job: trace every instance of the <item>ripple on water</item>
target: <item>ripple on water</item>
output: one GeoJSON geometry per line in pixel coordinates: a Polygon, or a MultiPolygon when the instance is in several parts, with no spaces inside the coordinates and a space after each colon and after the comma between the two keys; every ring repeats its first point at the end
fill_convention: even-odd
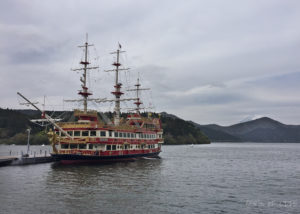
{"type": "Polygon", "coordinates": [[[161,155],[161,159],[147,159],[131,162],[96,165],[72,165],[48,164],[34,165],[23,167],[6,167],[0,168],[0,201],[2,213],[231,213],[295,213],[299,210],[300,174],[299,162],[300,144],[220,144],[185,146],[164,146],[161,155]]]}

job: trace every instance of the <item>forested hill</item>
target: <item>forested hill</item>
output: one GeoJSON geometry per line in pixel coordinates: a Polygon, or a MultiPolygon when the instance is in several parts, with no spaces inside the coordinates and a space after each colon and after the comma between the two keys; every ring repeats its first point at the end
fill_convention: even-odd
{"type": "MultiPolygon", "coordinates": [[[[40,118],[40,112],[33,110],[19,110],[1,109],[0,107],[0,144],[27,144],[27,134],[26,129],[31,128],[31,144],[49,144],[46,133],[45,128],[43,128],[30,122],[29,119],[40,118]]],[[[175,145],[184,144],[206,144],[211,142],[195,125],[171,115],[166,113],[161,113],[161,119],[164,132],[165,144],[177,144],[175,145]]],[[[54,116],[62,116],[66,120],[72,120],[72,112],[48,112],[54,116]]],[[[108,112],[105,116],[111,117],[112,113],[108,112]]],[[[153,117],[158,117],[158,114],[152,114],[153,117]]],[[[126,116],[126,114],[122,114],[122,116],[126,116]]]]}
{"type": "Polygon", "coordinates": [[[210,142],[209,138],[201,132],[199,128],[198,128],[193,124],[187,121],[181,119],[173,115],[164,112],[162,113],[161,114],[161,118],[162,124],[164,131],[165,144],[209,144],[210,142]]]}
{"type": "Polygon", "coordinates": [[[232,142],[236,141],[243,142],[290,142],[294,143],[296,142],[300,142],[300,125],[289,125],[283,124],[277,121],[267,117],[263,117],[258,119],[246,122],[240,123],[230,126],[208,125],[201,125],[197,124],[197,127],[202,131],[213,141],[225,142],[228,141],[232,142]]]}

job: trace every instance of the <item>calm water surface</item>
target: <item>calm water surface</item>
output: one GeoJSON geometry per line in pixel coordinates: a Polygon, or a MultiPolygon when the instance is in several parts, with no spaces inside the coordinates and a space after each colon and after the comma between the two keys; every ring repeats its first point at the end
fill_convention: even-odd
{"type": "MultiPolygon", "coordinates": [[[[300,213],[300,144],[224,143],[214,143],[210,145],[178,146],[164,146],[161,155],[161,159],[146,159],[133,162],[98,165],[63,165],[52,163],[36,165],[0,167],[0,213],[155,213],[300,213]]],[[[13,147],[0,146],[0,154],[4,154],[13,147]]],[[[33,147],[36,151],[40,151],[41,147],[33,147]]],[[[15,146],[14,151],[22,147],[15,146]]]]}

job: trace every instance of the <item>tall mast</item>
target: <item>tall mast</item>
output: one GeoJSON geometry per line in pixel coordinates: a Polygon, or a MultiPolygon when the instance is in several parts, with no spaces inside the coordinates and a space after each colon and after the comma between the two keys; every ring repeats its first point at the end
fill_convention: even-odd
{"type": "Polygon", "coordinates": [[[119,71],[125,70],[129,70],[129,68],[119,68],[121,65],[120,60],[119,62],[120,53],[124,53],[126,51],[121,51],[121,45],[119,44],[117,51],[110,53],[112,54],[116,54],[116,62],[115,62],[111,65],[115,66],[115,69],[111,70],[107,70],[107,72],[112,71],[116,72],[115,73],[115,83],[114,88],[116,89],[112,92],[111,93],[115,96],[116,100],[115,98],[114,119],[114,123],[117,127],[120,123],[120,99],[123,94],[124,94],[121,90],[122,85],[119,81],[119,71]]]}
{"type": "Polygon", "coordinates": [[[72,70],[75,71],[82,70],[83,72],[82,77],[80,77],[80,81],[83,83],[81,85],[82,89],[77,93],[83,97],[84,114],[85,113],[87,113],[87,105],[88,97],[93,94],[88,90],[87,83],[87,70],[90,69],[95,69],[99,67],[89,67],[87,66],[91,63],[88,60],[88,47],[93,46],[93,44],[88,44],[88,34],[86,34],[86,41],[84,45],[77,47],[84,48],[84,61],[81,61],[80,64],[83,65],[83,68],[75,69],[72,70]]]}
{"type": "Polygon", "coordinates": [[[133,89],[126,90],[128,91],[135,91],[136,93],[136,102],[133,103],[136,105],[135,111],[136,109],[136,113],[138,113],[139,115],[140,111],[140,105],[143,104],[140,99],[139,96],[139,92],[143,90],[150,90],[150,88],[140,88],[141,84],[139,82],[139,78],[137,78],[137,84],[134,86],[137,88],[133,89]]]}

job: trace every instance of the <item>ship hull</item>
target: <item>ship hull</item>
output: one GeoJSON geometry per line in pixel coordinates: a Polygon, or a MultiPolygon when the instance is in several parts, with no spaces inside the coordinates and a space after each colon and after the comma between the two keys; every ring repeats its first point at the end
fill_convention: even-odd
{"type": "Polygon", "coordinates": [[[117,162],[130,161],[146,157],[152,158],[156,158],[160,157],[158,156],[160,152],[154,152],[156,153],[138,154],[127,155],[109,156],[101,156],[87,155],[67,154],[51,154],[55,161],[58,161],[63,164],[69,164],[88,163],[102,163],[117,162]]]}

